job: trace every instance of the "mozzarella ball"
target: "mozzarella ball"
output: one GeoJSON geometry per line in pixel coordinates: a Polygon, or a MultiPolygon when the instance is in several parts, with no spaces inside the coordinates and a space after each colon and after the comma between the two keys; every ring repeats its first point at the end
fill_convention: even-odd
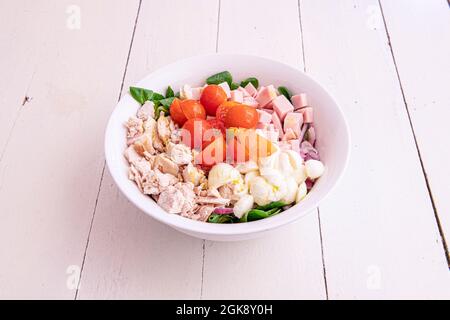
{"type": "Polygon", "coordinates": [[[259,176],[253,178],[250,182],[250,193],[253,197],[254,198],[254,202],[258,204],[259,205],[264,205],[268,204],[273,201],[274,196],[273,191],[273,186],[268,183],[263,177],[259,176]]]}
{"type": "Polygon", "coordinates": [[[243,182],[242,178],[238,170],[237,171],[234,167],[227,163],[218,163],[212,167],[209,173],[208,178],[208,185],[210,189],[216,189],[224,185],[229,183],[234,184],[239,184],[243,182]]]}
{"type": "Polygon", "coordinates": [[[253,196],[249,195],[243,195],[235,204],[233,208],[233,212],[236,217],[240,218],[246,213],[252,209],[254,203],[254,199],[253,196]]]}
{"type": "Polygon", "coordinates": [[[298,203],[306,197],[307,193],[307,187],[305,182],[303,182],[298,188],[296,198],[296,203],[298,203]]]}
{"type": "Polygon", "coordinates": [[[287,177],[286,180],[287,191],[284,197],[279,200],[286,204],[290,204],[294,202],[296,199],[297,192],[298,188],[298,185],[293,177],[287,177]]]}
{"type": "Polygon", "coordinates": [[[324,166],[321,161],[311,159],[305,162],[306,174],[308,178],[312,179],[316,179],[320,177],[323,174],[324,170],[324,166]]]}

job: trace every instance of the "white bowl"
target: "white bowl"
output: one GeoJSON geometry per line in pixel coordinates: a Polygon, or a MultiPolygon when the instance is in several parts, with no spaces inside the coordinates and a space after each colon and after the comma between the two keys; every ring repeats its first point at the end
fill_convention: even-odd
{"type": "Polygon", "coordinates": [[[348,162],[350,146],[349,130],[342,112],[338,105],[326,90],[302,71],[288,65],[268,59],[255,56],[231,54],[215,54],[185,59],[164,67],[151,74],[135,85],[164,93],[169,84],[176,90],[185,84],[202,86],[207,77],[220,71],[229,70],[236,80],[241,80],[252,76],[257,77],[262,85],[286,86],[293,93],[307,93],[309,100],[309,104],[314,107],[315,125],[317,136],[316,144],[326,168],[325,172],[301,203],[273,217],[253,222],[233,224],[216,224],[194,221],[175,214],[168,214],[149,197],[140,192],[134,182],[128,179],[128,165],[123,155],[126,145],[126,131],[124,124],[130,116],[135,115],[139,105],[129,94],[124,94],[111,115],[106,131],[105,144],[106,162],[114,180],[125,196],[142,211],[161,222],[192,236],[209,240],[230,241],[254,238],[274,229],[288,224],[304,216],[315,208],[336,185],[343,173],[348,162]]]}

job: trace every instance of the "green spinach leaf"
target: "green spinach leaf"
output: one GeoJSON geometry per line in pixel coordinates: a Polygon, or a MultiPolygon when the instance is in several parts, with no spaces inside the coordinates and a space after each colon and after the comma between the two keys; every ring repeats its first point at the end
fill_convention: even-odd
{"type": "Polygon", "coordinates": [[[283,95],[290,101],[291,101],[292,94],[291,96],[291,94],[287,88],[283,86],[279,86],[281,87],[278,87],[278,91],[283,95]]]}
{"type": "Polygon", "coordinates": [[[219,73],[218,73],[211,76],[206,79],[206,83],[209,84],[215,84],[217,85],[221,83],[226,82],[231,86],[232,82],[232,76],[230,72],[228,71],[224,71],[219,73]]]}
{"type": "Polygon", "coordinates": [[[270,210],[276,208],[280,208],[284,206],[286,206],[286,204],[280,201],[275,201],[263,206],[257,206],[256,209],[264,211],[270,210]]]}
{"type": "Polygon", "coordinates": [[[212,213],[208,219],[209,224],[210,223],[234,223],[239,221],[237,218],[232,215],[228,214],[216,214],[212,213]]]}
{"type": "Polygon", "coordinates": [[[166,91],[165,96],[166,98],[170,98],[175,96],[173,89],[172,90],[171,86],[168,86],[167,90],[166,91]]]}
{"type": "Polygon", "coordinates": [[[151,90],[143,88],[136,87],[132,87],[132,85],[129,90],[132,97],[138,102],[142,105],[148,100],[152,100],[154,92],[151,90]]]}
{"type": "Polygon", "coordinates": [[[230,89],[233,90],[234,90],[238,89],[240,85],[238,83],[234,82],[232,82],[230,86],[230,89]]]}
{"type": "Polygon", "coordinates": [[[259,82],[257,78],[253,77],[250,77],[242,81],[240,85],[243,87],[245,87],[248,83],[252,83],[255,88],[257,89],[259,86],[259,82]]]}

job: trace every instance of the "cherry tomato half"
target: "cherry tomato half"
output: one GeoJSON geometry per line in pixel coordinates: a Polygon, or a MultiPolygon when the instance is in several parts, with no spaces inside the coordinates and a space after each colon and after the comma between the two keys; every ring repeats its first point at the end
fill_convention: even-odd
{"type": "Polygon", "coordinates": [[[208,145],[213,139],[207,135],[211,135],[211,130],[212,128],[209,122],[203,119],[194,118],[186,121],[182,128],[182,142],[188,146],[192,148],[198,149],[202,149],[208,145]]]}
{"type": "Polygon", "coordinates": [[[224,122],[226,127],[233,127],[246,128],[250,129],[251,128],[255,128],[257,124],[259,119],[259,115],[255,108],[249,106],[243,105],[238,105],[230,108],[226,114],[225,120],[224,122]]]}
{"type": "Polygon", "coordinates": [[[173,121],[177,123],[180,127],[181,126],[187,121],[187,119],[184,113],[181,108],[180,101],[179,99],[175,98],[170,106],[170,115],[173,121]]]}
{"type": "Polygon", "coordinates": [[[217,85],[207,85],[203,90],[200,99],[201,104],[204,106],[208,115],[212,116],[216,115],[216,111],[219,106],[220,105],[227,100],[227,96],[223,88],[217,85]]]}
{"type": "Polygon", "coordinates": [[[187,119],[199,118],[200,119],[206,119],[206,114],[205,109],[201,103],[195,100],[181,100],[180,105],[181,109],[187,119]]]}
{"type": "Polygon", "coordinates": [[[226,116],[229,110],[233,107],[242,104],[232,101],[226,101],[223,103],[217,108],[216,113],[215,115],[217,120],[224,122],[226,118],[226,116]]]}

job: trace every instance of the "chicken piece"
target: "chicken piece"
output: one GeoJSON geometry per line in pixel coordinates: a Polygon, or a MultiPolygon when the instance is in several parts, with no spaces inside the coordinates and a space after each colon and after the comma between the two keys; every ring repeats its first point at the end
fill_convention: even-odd
{"type": "Polygon", "coordinates": [[[137,152],[133,146],[129,146],[126,150],[125,149],[124,156],[130,164],[134,164],[136,162],[142,159],[142,156],[137,152]]]}
{"type": "Polygon", "coordinates": [[[197,210],[191,213],[182,213],[181,215],[187,218],[198,221],[203,221],[203,222],[207,221],[212,212],[215,210],[215,206],[211,206],[203,205],[205,206],[200,206],[195,209],[197,210]]]}
{"type": "Polygon", "coordinates": [[[162,189],[169,186],[170,185],[174,185],[179,182],[179,181],[176,176],[173,175],[169,173],[164,173],[157,169],[153,171],[154,172],[157,179],[158,186],[162,189]]]}
{"type": "Polygon", "coordinates": [[[179,144],[181,141],[182,134],[182,130],[180,129],[174,129],[171,134],[170,139],[170,140],[172,143],[179,144]]]}
{"type": "Polygon", "coordinates": [[[203,170],[199,169],[192,164],[193,163],[188,163],[188,165],[184,168],[182,172],[182,176],[185,182],[189,182],[193,184],[195,186],[199,186],[200,183],[204,180],[205,180],[205,174],[203,170]]]}
{"type": "Polygon", "coordinates": [[[159,137],[165,145],[168,142],[171,136],[170,123],[170,119],[166,117],[165,118],[164,112],[161,112],[159,117],[157,121],[157,132],[159,137]]]}
{"type": "Polygon", "coordinates": [[[177,176],[179,171],[179,167],[171,160],[168,158],[166,154],[158,154],[155,158],[153,167],[154,169],[158,169],[164,173],[168,173],[177,176]]]}
{"type": "Polygon", "coordinates": [[[152,142],[153,146],[157,151],[162,152],[164,151],[164,145],[159,136],[157,132],[157,123],[155,119],[151,118],[144,122],[144,133],[149,137],[152,142]]]}
{"type": "Polygon", "coordinates": [[[233,196],[233,186],[229,184],[227,184],[218,188],[218,191],[221,198],[232,200],[233,196]]]}
{"type": "Polygon", "coordinates": [[[125,124],[125,125],[127,129],[127,138],[129,139],[134,138],[140,135],[144,132],[143,123],[142,119],[141,119],[134,117],[130,117],[128,121],[125,124]]]}
{"type": "Polygon", "coordinates": [[[193,184],[189,183],[184,183],[180,182],[175,185],[177,189],[181,191],[184,197],[184,203],[182,209],[182,213],[188,213],[193,212],[197,205],[195,200],[196,196],[193,189],[194,188],[193,184]]]}
{"type": "Polygon", "coordinates": [[[151,155],[155,154],[156,152],[155,148],[153,146],[153,142],[151,138],[148,134],[143,134],[136,139],[133,144],[134,148],[139,155],[143,156],[147,153],[151,155]]]}
{"type": "Polygon", "coordinates": [[[151,101],[146,101],[139,109],[137,112],[137,117],[145,121],[150,118],[154,118],[155,116],[154,103],[151,101]]]}
{"type": "Polygon", "coordinates": [[[196,198],[196,202],[202,204],[208,204],[213,205],[226,206],[230,204],[230,199],[227,199],[219,197],[213,197],[209,196],[203,197],[204,196],[200,196],[196,198]]]}
{"type": "Polygon", "coordinates": [[[170,213],[177,214],[181,213],[185,202],[185,199],[183,194],[180,190],[173,186],[169,186],[160,194],[158,199],[157,204],[167,212],[170,213]]]}
{"type": "Polygon", "coordinates": [[[187,146],[183,144],[175,144],[169,141],[167,147],[167,153],[171,160],[177,164],[178,165],[190,164],[193,159],[192,153],[190,148],[187,146]]]}

